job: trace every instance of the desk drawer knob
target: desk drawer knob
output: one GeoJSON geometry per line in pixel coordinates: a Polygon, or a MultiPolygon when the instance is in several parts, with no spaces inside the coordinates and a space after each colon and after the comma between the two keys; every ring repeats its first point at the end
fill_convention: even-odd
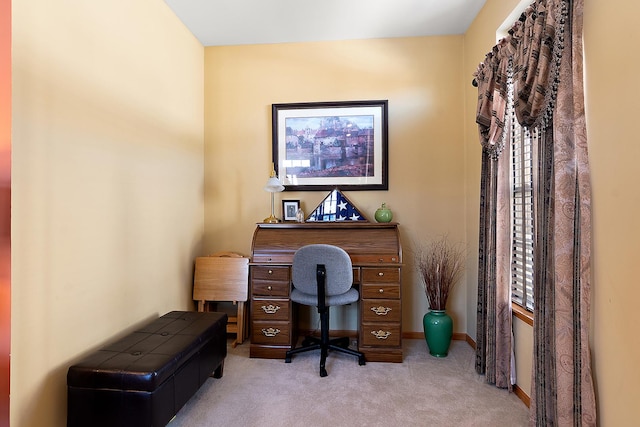
{"type": "Polygon", "coordinates": [[[268,285],[270,286],[267,286],[267,290],[271,291],[272,290],[272,286],[268,285]]]}
{"type": "Polygon", "coordinates": [[[384,293],[384,289],[380,288],[379,291],[380,294],[383,294],[384,293]]]}
{"type": "Polygon", "coordinates": [[[267,337],[274,337],[278,335],[281,332],[280,329],[269,327],[271,328],[263,328],[262,331],[263,335],[267,337]]]}
{"type": "Polygon", "coordinates": [[[377,330],[379,331],[371,331],[371,334],[375,336],[374,337],[380,340],[386,340],[391,334],[391,332],[387,331],[377,330]]]}
{"type": "Polygon", "coordinates": [[[380,306],[378,307],[371,307],[370,310],[374,312],[376,315],[381,316],[385,316],[393,309],[389,307],[380,306]]]}
{"type": "Polygon", "coordinates": [[[273,270],[268,270],[268,274],[270,275],[273,274],[273,270]]]}
{"type": "Polygon", "coordinates": [[[261,308],[264,312],[266,314],[276,314],[281,307],[276,305],[270,304],[268,305],[262,305],[261,308]]]}
{"type": "Polygon", "coordinates": [[[379,272],[378,275],[380,277],[384,276],[384,273],[383,272],[379,272]]]}

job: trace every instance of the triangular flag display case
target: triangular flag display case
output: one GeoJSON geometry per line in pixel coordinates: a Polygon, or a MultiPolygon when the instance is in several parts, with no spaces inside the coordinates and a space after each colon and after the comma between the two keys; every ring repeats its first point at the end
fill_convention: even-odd
{"type": "Polygon", "coordinates": [[[366,217],[336,188],[328,194],[325,198],[310,214],[305,220],[309,222],[327,222],[350,221],[359,221],[368,222],[366,217]]]}

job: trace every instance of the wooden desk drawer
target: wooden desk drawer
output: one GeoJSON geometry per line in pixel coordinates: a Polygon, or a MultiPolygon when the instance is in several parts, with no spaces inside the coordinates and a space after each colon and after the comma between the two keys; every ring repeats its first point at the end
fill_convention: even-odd
{"type": "Polygon", "coordinates": [[[400,256],[396,253],[390,253],[388,254],[350,254],[354,264],[366,264],[387,263],[387,264],[400,262],[400,256]]]}
{"type": "Polygon", "coordinates": [[[251,292],[253,296],[280,297],[288,297],[290,292],[290,282],[280,282],[257,280],[252,280],[251,285],[251,292]]]}
{"type": "Polygon", "coordinates": [[[399,346],[401,342],[400,325],[399,323],[373,323],[363,322],[362,327],[362,341],[361,345],[366,346],[382,346],[386,347],[395,346],[399,346]]]}
{"type": "Polygon", "coordinates": [[[290,282],[290,270],[288,266],[251,266],[251,276],[253,280],[258,280],[279,281],[290,282]]]}
{"type": "Polygon", "coordinates": [[[274,320],[285,321],[289,320],[290,310],[290,304],[289,300],[266,299],[264,300],[253,300],[251,303],[251,310],[254,320],[265,320],[272,321],[274,320]]]}
{"type": "Polygon", "coordinates": [[[362,312],[361,314],[363,322],[401,322],[401,301],[398,299],[374,299],[370,300],[362,300],[362,312]]]}
{"type": "Polygon", "coordinates": [[[291,327],[290,323],[284,322],[272,322],[254,321],[252,324],[251,344],[270,345],[291,345],[291,327]]]}
{"type": "Polygon", "coordinates": [[[363,284],[361,287],[362,299],[400,299],[400,287],[399,283],[391,284],[385,284],[382,283],[378,284],[363,284]]]}
{"type": "Polygon", "coordinates": [[[382,282],[387,283],[400,283],[400,269],[392,267],[382,267],[378,268],[374,267],[366,267],[362,269],[362,283],[378,283],[382,282]]]}

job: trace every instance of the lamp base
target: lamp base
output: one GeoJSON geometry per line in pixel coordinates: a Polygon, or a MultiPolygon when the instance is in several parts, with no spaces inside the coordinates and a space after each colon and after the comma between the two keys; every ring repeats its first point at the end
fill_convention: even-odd
{"type": "Polygon", "coordinates": [[[263,223],[277,223],[281,222],[281,220],[272,215],[263,220],[263,223]]]}

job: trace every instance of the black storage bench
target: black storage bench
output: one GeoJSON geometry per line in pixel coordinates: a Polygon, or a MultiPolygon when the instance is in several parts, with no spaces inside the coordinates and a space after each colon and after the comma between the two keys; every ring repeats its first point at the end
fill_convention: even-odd
{"type": "Polygon", "coordinates": [[[106,426],[165,426],[199,388],[210,375],[220,379],[223,373],[224,360],[227,354],[227,342],[226,337],[227,313],[173,311],[92,354],[69,368],[67,376],[68,406],[67,426],[106,426]]]}

